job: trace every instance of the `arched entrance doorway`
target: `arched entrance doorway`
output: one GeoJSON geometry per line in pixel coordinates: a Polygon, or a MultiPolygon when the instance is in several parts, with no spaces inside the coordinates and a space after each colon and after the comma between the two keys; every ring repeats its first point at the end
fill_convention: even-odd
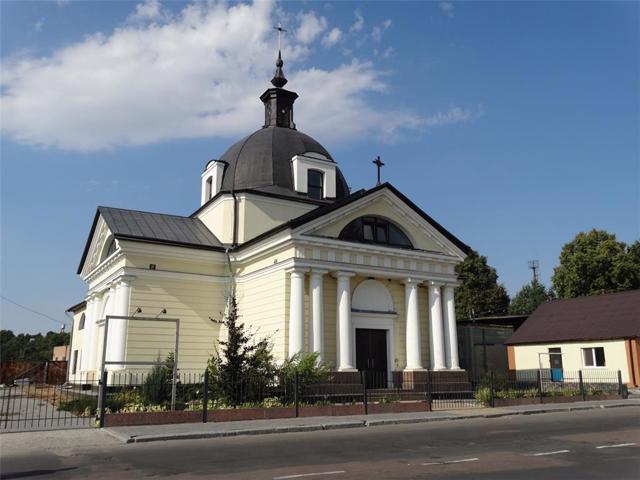
{"type": "Polygon", "coordinates": [[[352,299],[352,314],[354,329],[356,368],[360,371],[366,372],[367,385],[373,388],[385,388],[391,378],[391,369],[393,364],[394,326],[396,315],[392,297],[389,291],[381,282],[370,279],[359,284],[354,291],[352,299]]]}

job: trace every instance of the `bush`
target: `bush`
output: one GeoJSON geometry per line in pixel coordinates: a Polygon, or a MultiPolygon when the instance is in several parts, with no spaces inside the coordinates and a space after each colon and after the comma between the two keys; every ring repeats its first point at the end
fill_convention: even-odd
{"type": "Polygon", "coordinates": [[[97,409],[97,397],[84,395],[73,399],[59,402],[58,410],[67,411],[78,416],[89,416],[94,415],[97,409]]]}
{"type": "Polygon", "coordinates": [[[159,405],[170,401],[173,381],[173,375],[174,355],[172,351],[167,357],[164,365],[156,365],[148,375],[144,382],[142,390],[142,398],[145,404],[159,405]]]}

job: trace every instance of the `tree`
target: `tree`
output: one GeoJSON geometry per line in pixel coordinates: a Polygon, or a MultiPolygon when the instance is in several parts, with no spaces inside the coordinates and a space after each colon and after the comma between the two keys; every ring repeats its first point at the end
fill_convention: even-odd
{"type": "Polygon", "coordinates": [[[0,361],[4,362],[9,361],[51,361],[54,346],[68,345],[70,341],[70,334],[65,332],[47,332],[44,336],[39,333],[34,335],[28,334],[20,334],[16,335],[10,330],[0,330],[0,361]]]}
{"type": "Polygon", "coordinates": [[[542,283],[534,280],[529,284],[524,285],[520,291],[513,297],[509,306],[509,313],[516,315],[524,315],[532,313],[540,304],[554,297],[552,289],[546,289],[542,283]]]}
{"type": "Polygon", "coordinates": [[[275,364],[269,339],[256,340],[254,333],[247,331],[244,324],[239,321],[238,307],[236,297],[231,295],[228,300],[228,310],[221,320],[213,320],[227,329],[227,339],[218,341],[221,351],[212,356],[208,362],[207,373],[210,386],[209,390],[214,398],[222,397],[234,406],[247,401],[252,401],[276,375],[277,368],[275,364]]]}
{"type": "Polygon", "coordinates": [[[615,234],[600,230],[593,229],[589,232],[579,232],[571,242],[564,245],[560,253],[559,264],[554,270],[552,281],[554,289],[560,298],[571,298],[582,296],[622,291],[640,288],[640,242],[636,241],[631,247],[616,239],[615,234]]]}
{"type": "Polygon", "coordinates": [[[457,265],[456,272],[462,283],[456,290],[455,301],[456,310],[459,316],[468,318],[492,315],[502,315],[507,313],[509,302],[509,297],[504,286],[497,283],[498,275],[495,269],[487,264],[487,257],[479,255],[477,251],[471,251],[464,261],[457,265]]]}

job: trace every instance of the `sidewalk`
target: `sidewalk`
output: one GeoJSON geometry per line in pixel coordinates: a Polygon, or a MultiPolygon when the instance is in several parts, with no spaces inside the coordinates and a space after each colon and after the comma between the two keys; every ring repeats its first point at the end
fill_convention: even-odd
{"type": "Polygon", "coordinates": [[[640,399],[629,399],[625,400],[593,401],[558,404],[547,404],[491,408],[479,408],[411,413],[321,417],[292,418],[273,420],[261,420],[209,423],[197,423],[162,425],[117,427],[105,428],[104,432],[124,443],[134,443],[186,439],[213,438],[244,435],[259,435],[276,433],[299,432],[351,428],[373,427],[383,425],[419,423],[450,420],[460,420],[476,418],[493,418],[512,415],[526,415],[559,412],[566,412],[605,408],[640,407],[640,399]]]}

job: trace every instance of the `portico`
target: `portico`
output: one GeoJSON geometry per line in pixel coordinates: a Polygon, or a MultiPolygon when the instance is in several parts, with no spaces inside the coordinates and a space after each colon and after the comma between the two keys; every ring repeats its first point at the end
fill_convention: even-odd
{"type": "Polygon", "coordinates": [[[299,352],[318,352],[321,359],[334,366],[337,372],[356,372],[356,329],[367,328],[387,331],[387,358],[388,374],[392,371],[418,372],[429,370],[459,370],[456,326],[454,290],[458,283],[419,277],[394,278],[372,277],[369,272],[352,265],[350,270],[299,266],[288,271],[290,284],[288,354],[289,358],[299,352]],[[334,357],[328,357],[324,347],[326,331],[324,292],[326,279],[335,280],[335,332],[336,352],[334,357]],[[403,287],[404,297],[402,305],[397,305],[398,299],[391,294],[384,284],[403,287]],[[305,298],[309,299],[305,322],[305,298]],[[428,324],[428,336],[422,330],[428,324]],[[399,332],[403,332],[402,338],[396,338],[399,332]]]}

